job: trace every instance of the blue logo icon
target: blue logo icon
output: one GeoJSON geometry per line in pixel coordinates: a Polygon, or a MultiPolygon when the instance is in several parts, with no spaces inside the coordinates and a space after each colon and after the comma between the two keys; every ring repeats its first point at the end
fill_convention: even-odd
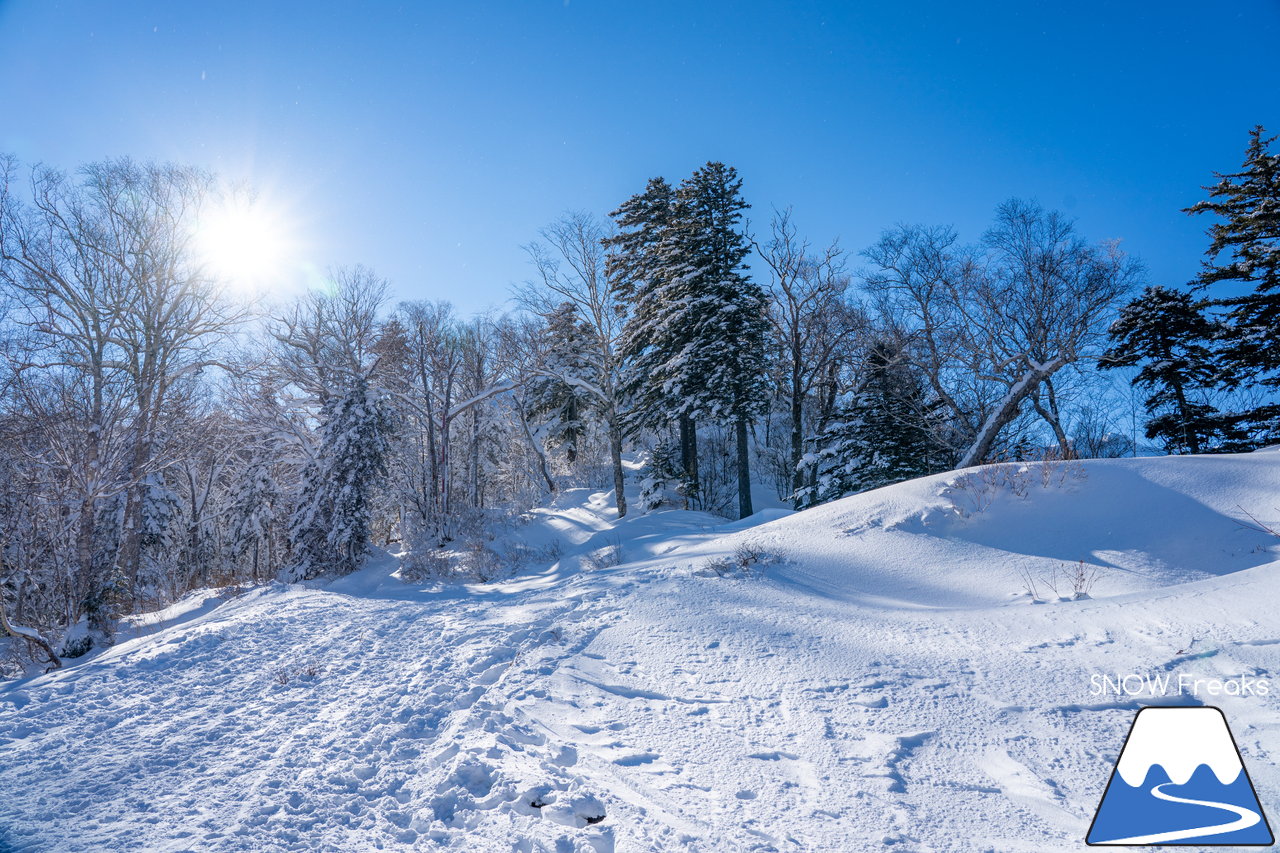
{"type": "Polygon", "coordinates": [[[1091,846],[1191,845],[1204,846],[1270,846],[1275,840],[1222,711],[1215,707],[1148,707],[1138,711],[1085,840],[1091,846]]]}

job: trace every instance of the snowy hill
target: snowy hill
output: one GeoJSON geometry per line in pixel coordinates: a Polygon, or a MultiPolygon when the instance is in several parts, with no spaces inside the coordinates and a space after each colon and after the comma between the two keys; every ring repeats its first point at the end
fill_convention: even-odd
{"type": "Polygon", "coordinates": [[[1280,516],[1280,452],[1228,457],[1191,457],[1000,467],[928,477],[795,514],[773,510],[734,524],[700,513],[669,511],[615,521],[604,493],[568,492],[514,535],[558,559],[502,584],[420,589],[398,582],[390,556],[328,586],[272,586],[225,601],[208,593],[151,616],[109,651],[55,673],[0,687],[0,849],[31,851],[165,850],[762,851],[767,850],[1078,851],[1136,709],[1150,703],[1218,705],[1227,716],[1264,807],[1280,798],[1280,774],[1269,751],[1280,731],[1277,691],[1262,695],[1098,695],[1099,676],[1137,673],[1185,680],[1267,678],[1280,669],[1280,540],[1238,522],[1280,516]],[[1076,600],[1068,572],[1081,565],[1093,579],[1088,598],[1076,600]]]}

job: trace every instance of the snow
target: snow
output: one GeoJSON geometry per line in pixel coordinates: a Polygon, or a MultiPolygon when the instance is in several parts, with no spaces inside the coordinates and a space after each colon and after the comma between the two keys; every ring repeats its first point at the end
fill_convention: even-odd
{"type": "Polygon", "coordinates": [[[1225,712],[1264,806],[1280,795],[1280,771],[1271,753],[1280,730],[1280,695],[1098,695],[1096,675],[1138,672],[1206,679],[1268,676],[1280,668],[1280,541],[1238,523],[1243,510],[1273,521],[1280,453],[1086,462],[1078,472],[1014,466],[979,482],[974,471],[928,477],[792,514],[772,508],[740,523],[676,509],[616,519],[609,492],[568,491],[495,547],[558,548],[559,560],[499,584],[414,587],[399,582],[389,554],[339,582],[265,586],[236,597],[194,596],[124,632],[117,646],[58,671],[0,687],[0,847],[26,851],[176,850],[255,851],[442,849],[474,851],[1028,851],[1078,850],[1137,708],[1150,704],[1216,705],[1225,712]],[[1082,559],[1100,573],[1088,599],[1023,595],[1020,573],[1040,577],[1082,559]],[[760,556],[742,571],[721,577],[703,568],[749,550],[760,556]],[[592,556],[615,547],[623,562],[610,566],[592,556]],[[997,483],[981,502],[970,501],[979,483],[997,483]]]}

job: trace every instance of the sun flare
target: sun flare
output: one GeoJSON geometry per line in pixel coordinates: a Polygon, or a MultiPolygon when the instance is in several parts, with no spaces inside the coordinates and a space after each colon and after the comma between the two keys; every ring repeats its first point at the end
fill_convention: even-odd
{"type": "Polygon", "coordinates": [[[278,212],[257,201],[234,200],[219,205],[203,216],[196,233],[196,242],[201,259],[216,278],[228,286],[255,291],[280,286],[290,253],[290,240],[278,212]]]}

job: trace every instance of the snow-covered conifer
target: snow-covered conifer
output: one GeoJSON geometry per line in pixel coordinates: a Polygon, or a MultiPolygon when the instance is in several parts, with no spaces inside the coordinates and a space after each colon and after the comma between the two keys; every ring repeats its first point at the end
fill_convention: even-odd
{"type": "MultiPolygon", "coordinates": [[[[1280,388],[1280,154],[1271,150],[1276,137],[1266,138],[1263,126],[1254,127],[1241,172],[1217,175],[1219,183],[1206,188],[1210,197],[1186,210],[1193,214],[1210,213],[1220,218],[1207,229],[1211,241],[1198,283],[1203,286],[1235,285],[1228,292],[1243,286],[1253,288],[1247,293],[1217,297],[1213,304],[1224,309],[1219,360],[1223,384],[1232,389],[1256,383],[1265,387],[1280,388]]],[[[1258,433],[1255,441],[1267,441],[1280,434],[1280,405],[1269,399],[1243,413],[1242,421],[1258,433]]]]}
{"type": "Polygon", "coordinates": [[[797,505],[804,507],[913,478],[937,470],[943,456],[929,426],[935,410],[929,405],[924,383],[904,359],[901,346],[888,340],[872,344],[866,358],[864,379],[853,396],[816,440],[814,450],[803,463],[814,470],[809,483],[797,494],[797,505]]]}
{"type": "Polygon", "coordinates": [[[1217,375],[1211,343],[1219,331],[1190,293],[1151,285],[1124,307],[1109,331],[1113,344],[1098,362],[1101,369],[1141,366],[1131,383],[1150,392],[1143,404],[1149,416],[1145,430],[1146,438],[1160,440],[1170,453],[1193,453],[1238,449],[1244,436],[1236,424],[1239,417],[1223,413],[1207,402],[1204,392],[1215,384],[1217,375]]]}
{"type": "Polygon", "coordinates": [[[546,326],[540,335],[543,339],[541,371],[528,382],[526,402],[529,415],[545,419],[544,435],[549,446],[564,449],[566,461],[572,465],[577,459],[580,440],[586,428],[585,418],[598,399],[586,389],[594,378],[594,368],[588,355],[589,341],[588,333],[575,305],[564,301],[545,318],[546,326]]]}
{"type": "Polygon", "coordinates": [[[346,574],[357,569],[369,543],[371,493],[384,473],[391,423],[389,410],[363,379],[358,379],[342,397],[333,397],[324,404],[319,450],[304,472],[301,493],[290,522],[290,537],[297,560],[295,575],[305,579],[331,573],[346,574]]]}

